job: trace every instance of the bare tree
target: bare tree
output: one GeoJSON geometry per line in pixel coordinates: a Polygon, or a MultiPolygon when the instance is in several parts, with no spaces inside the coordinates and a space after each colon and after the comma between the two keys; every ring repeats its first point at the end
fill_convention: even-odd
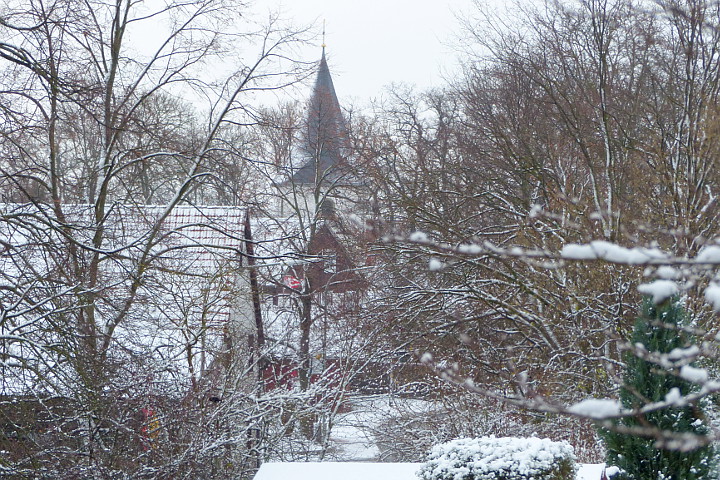
{"type": "MultiPolygon", "coordinates": [[[[191,401],[182,408],[203,408],[191,394],[190,374],[159,354],[161,347],[143,344],[143,323],[159,314],[150,300],[183,295],[182,289],[158,281],[169,254],[188,245],[166,247],[168,236],[182,235],[193,225],[166,225],[176,208],[202,189],[224,144],[219,140],[230,123],[248,123],[245,92],[276,88],[303,75],[303,65],[289,61],[288,53],[304,32],[282,29],[273,17],[265,27],[242,22],[242,4],[212,0],[164,3],[153,6],[127,1],[79,2],[40,1],[11,3],[2,8],[2,128],[0,178],[5,200],[17,202],[2,205],[3,280],[0,322],[6,399],[29,394],[40,407],[50,398],[64,398],[61,411],[40,408],[51,417],[58,434],[49,446],[37,440],[26,456],[11,464],[11,473],[33,470],[59,478],[76,476],[147,475],[163,470],[167,476],[196,475],[200,465],[189,459],[182,467],[169,456],[157,455],[156,445],[143,450],[140,425],[132,419],[144,402],[159,404],[188,395],[191,401]],[[201,113],[175,99],[179,92],[208,107],[201,113]],[[248,48],[247,63],[232,54],[239,48],[248,48]],[[153,201],[163,205],[150,213],[142,204],[153,201]],[[140,37],[150,23],[156,34],[147,39],[140,37]]],[[[216,300],[210,296],[200,299],[186,298],[175,307],[180,314],[187,301],[198,301],[209,313],[216,300]]],[[[243,253],[239,247],[207,246],[232,260],[243,253]]],[[[205,327],[186,328],[188,347],[199,341],[205,327]]],[[[199,433],[187,424],[173,430],[194,432],[190,442],[197,442],[199,433]]],[[[223,442],[195,452],[207,454],[223,442]]],[[[183,445],[181,440],[166,438],[170,445],[183,445]]],[[[196,360],[188,357],[187,369],[192,370],[196,360]]],[[[226,477],[227,469],[210,473],[226,477]]],[[[246,395],[234,389],[236,399],[246,395]]]]}
{"type": "MultiPolygon", "coordinates": [[[[712,172],[715,121],[711,99],[717,86],[716,27],[713,3],[651,4],[596,1],[587,2],[549,2],[539,7],[519,5],[511,18],[484,18],[468,27],[477,54],[467,63],[465,75],[442,95],[418,99],[403,94],[385,109],[385,152],[391,175],[384,189],[395,194],[393,215],[400,237],[386,243],[386,256],[397,267],[388,282],[384,312],[398,327],[388,335],[401,336],[409,350],[432,353],[424,358],[448,380],[466,382],[471,390],[545,413],[568,412],[562,405],[589,396],[610,396],[620,382],[621,351],[637,312],[643,275],[689,279],[688,303],[699,325],[711,320],[696,283],[707,274],[701,270],[646,269],[647,264],[677,266],[689,261],[716,235],[713,202],[717,179],[712,172]],[[576,243],[587,246],[592,262],[576,262],[571,252],[576,243]],[[628,252],[645,252],[638,269],[628,252]],[[657,262],[650,259],[656,247],[665,249],[657,262]]],[[[640,432],[662,438],[661,432],[640,432]]]]}

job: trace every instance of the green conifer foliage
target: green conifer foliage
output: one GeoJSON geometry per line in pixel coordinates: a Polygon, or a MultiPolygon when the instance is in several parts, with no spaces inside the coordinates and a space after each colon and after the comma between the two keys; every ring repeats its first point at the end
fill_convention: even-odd
{"type": "MultiPolygon", "coordinates": [[[[601,429],[600,433],[605,442],[607,450],[607,464],[619,467],[621,472],[618,478],[632,480],[683,480],[708,479],[713,468],[714,450],[712,446],[703,446],[688,452],[684,452],[655,448],[655,440],[601,429]]],[[[681,378],[657,364],[628,353],[625,359],[626,363],[624,383],[620,393],[620,400],[625,409],[635,409],[652,402],[664,401],[673,388],[677,388],[683,397],[699,387],[681,378]]],[[[667,354],[676,349],[684,349],[692,346],[692,336],[678,328],[682,326],[685,319],[685,311],[675,298],[657,306],[646,298],[641,316],[637,320],[632,339],[633,345],[642,344],[648,352],[667,354]]],[[[635,417],[630,417],[619,420],[619,425],[634,427],[651,425],[665,431],[694,433],[701,435],[709,431],[700,405],[667,408],[635,417]]]]}

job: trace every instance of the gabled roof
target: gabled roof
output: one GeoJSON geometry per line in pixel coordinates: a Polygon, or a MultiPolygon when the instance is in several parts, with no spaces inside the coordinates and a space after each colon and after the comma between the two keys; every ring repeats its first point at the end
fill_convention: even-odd
{"type": "Polygon", "coordinates": [[[333,182],[340,176],[338,169],[344,160],[343,149],[348,145],[347,130],[327,62],[324,46],[314,88],[309,104],[307,119],[303,130],[302,149],[306,162],[295,171],[290,181],[295,184],[316,184],[327,180],[333,182]]]}
{"type": "MultiPolygon", "coordinates": [[[[149,369],[157,368],[157,382],[170,379],[170,371],[189,375],[202,374],[202,368],[190,373],[187,366],[188,354],[194,358],[195,366],[208,364],[221,349],[225,327],[244,305],[238,301],[244,287],[234,280],[243,265],[241,255],[245,250],[243,220],[246,209],[238,207],[198,207],[187,205],[176,206],[167,216],[153,240],[148,234],[166,212],[166,207],[114,205],[109,207],[104,225],[105,234],[96,290],[102,292],[97,301],[97,322],[99,330],[104,332],[113,327],[112,361],[125,362],[129,355],[149,369]],[[142,258],[148,260],[136,298],[123,322],[114,325],[115,314],[123,308],[133,283],[137,281],[138,265],[142,258]]],[[[35,343],[43,345],[60,334],[52,322],[77,305],[74,301],[76,287],[83,279],[76,277],[64,256],[66,249],[61,227],[47,228],[56,222],[43,204],[0,204],[0,284],[12,287],[4,292],[3,299],[14,307],[7,312],[11,321],[0,324],[0,337],[12,330],[13,338],[4,337],[3,354],[22,359],[32,369],[0,360],[0,394],[19,394],[33,389],[49,380],[61,392],[67,387],[66,378],[74,378],[70,368],[60,367],[56,359],[33,347],[35,343]],[[15,286],[32,289],[32,294],[21,297],[14,294],[15,286]],[[44,307],[46,299],[68,307],[54,312],[54,306],[44,307]]],[[[96,229],[93,205],[65,205],[64,227],[73,231],[73,239],[89,253],[93,248],[90,240],[96,229]]]]}

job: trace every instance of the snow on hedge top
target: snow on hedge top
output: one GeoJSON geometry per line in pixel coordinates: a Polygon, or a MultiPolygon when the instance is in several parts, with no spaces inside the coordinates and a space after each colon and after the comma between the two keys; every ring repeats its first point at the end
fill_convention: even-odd
{"type": "Polygon", "coordinates": [[[425,480],[454,479],[472,478],[478,480],[502,478],[518,478],[529,479],[541,477],[557,467],[560,462],[570,462],[574,469],[574,450],[567,442],[555,442],[548,439],[530,438],[497,438],[490,436],[488,437],[460,439],[434,446],[429,455],[428,460],[417,474],[419,478],[425,480]]]}
{"type": "Polygon", "coordinates": [[[350,462],[267,462],[262,464],[254,478],[256,480],[334,480],[338,479],[347,480],[416,480],[415,473],[422,464],[416,463],[384,463],[350,462]]]}

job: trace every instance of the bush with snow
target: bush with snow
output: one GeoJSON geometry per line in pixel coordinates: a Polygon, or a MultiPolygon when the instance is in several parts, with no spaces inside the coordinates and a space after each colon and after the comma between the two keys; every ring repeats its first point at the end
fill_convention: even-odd
{"type": "Polygon", "coordinates": [[[471,439],[460,439],[434,446],[417,475],[421,480],[571,480],[575,478],[576,467],[573,449],[567,442],[555,442],[548,439],[530,438],[497,438],[491,436],[471,439]]]}

